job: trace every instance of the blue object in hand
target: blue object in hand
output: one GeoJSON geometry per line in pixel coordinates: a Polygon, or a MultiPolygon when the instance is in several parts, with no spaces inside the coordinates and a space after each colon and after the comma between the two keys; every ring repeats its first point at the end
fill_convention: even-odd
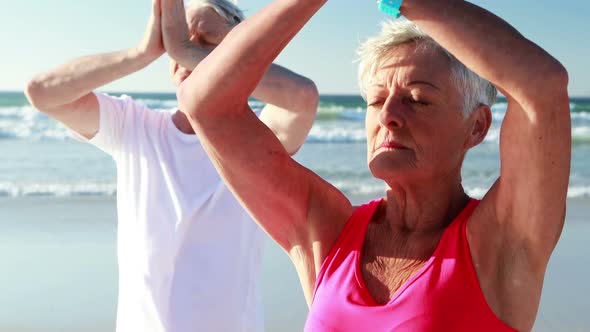
{"type": "Polygon", "coordinates": [[[379,10],[395,18],[399,18],[401,16],[400,9],[403,0],[378,0],[379,10]]]}

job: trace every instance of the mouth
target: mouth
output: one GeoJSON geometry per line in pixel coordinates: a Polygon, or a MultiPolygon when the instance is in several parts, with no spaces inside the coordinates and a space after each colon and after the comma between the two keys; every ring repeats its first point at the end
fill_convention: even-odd
{"type": "Polygon", "coordinates": [[[409,150],[409,148],[405,146],[398,142],[391,140],[384,140],[379,146],[377,150],[382,150],[380,149],[387,150],[409,150]]]}

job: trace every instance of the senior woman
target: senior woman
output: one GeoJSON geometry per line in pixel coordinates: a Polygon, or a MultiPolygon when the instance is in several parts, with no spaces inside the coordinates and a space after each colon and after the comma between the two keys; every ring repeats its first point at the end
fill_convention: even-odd
{"type": "Polygon", "coordinates": [[[570,126],[566,70],[553,58],[493,14],[465,1],[405,0],[400,12],[414,23],[390,23],[381,34],[363,47],[362,84],[368,103],[366,121],[369,169],[386,187],[384,198],[356,208],[334,187],[294,161],[271,132],[249,110],[246,101],[267,67],[326,0],[277,0],[231,32],[210,58],[202,62],[179,89],[180,104],[220,173],[255,219],[288,253],[296,267],[310,309],[306,331],[494,331],[531,330],[536,317],[547,263],[563,228],[570,159],[570,126]],[[506,96],[509,105],[501,133],[501,176],[481,201],[468,198],[461,184],[461,166],[466,152],[483,140],[491,122],[490,106],[496,96],[492,86],[465,68],[488,80],[506,96]]]}

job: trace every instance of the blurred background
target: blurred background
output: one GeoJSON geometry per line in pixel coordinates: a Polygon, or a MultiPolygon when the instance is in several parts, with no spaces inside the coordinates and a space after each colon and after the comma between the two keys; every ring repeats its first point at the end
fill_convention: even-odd
{"type": "MultiPolygon", "coordinates": [[[[66,0],[0,1],[0,38],[4,43],[0,67],[0,331],[114,331],[117,289],[115,183],[116,169],[111,158],[94,147],[74,141],[62,126],[29,106],[22,92],[25,83],[36,74],[75,57],[133,47],[141,40],[150,10],[150,0],[105,0],[98,2],[66,0]]],[[[535,331],[590,331],[590,285],[589,250],[586,244],[590,231],[590,70],[588,63],[590,24],[586,17],[590,4],[583,1],[558,2],[518,0],[475,1],[503,18],[562,62],[569,71],[572,119],[573,159],[566,228],[548,269],[541,307],[535,331]]],[[[322,93],[318,118],[305,145],[295,158],[341,189],[356,205],[383,194],[383,187],[370,176],[366,164],[364,121],[365,104],[357,92],[355,50],[359,42],[379,31],[379,23],[386,18],[371,1],[330,1],[278,59],[278,63],[313,79],[322,93]]],[[[286,255],[268,240],[262,280],[267,331],[302,331],[307,309],[295,271],[286,255]]],[[[507,104],[501,97],[493,109],[493,126],[485,142],[469,153],[464,168],[464,183],[469,195],[481,198],[499,174],[498,137],[507,104]]],[[[106,86],[102,90],[116,95],[127,94],[154,108],[170,109],[176,106],[174,89],[168,78],[167,57],[163,57],[147,69],[106,86]]],[[[244,0],[239,3],[249,17],[270,0],[244,0]]],[[[252,107],[263,106],[253,100],[252,107]]]]}

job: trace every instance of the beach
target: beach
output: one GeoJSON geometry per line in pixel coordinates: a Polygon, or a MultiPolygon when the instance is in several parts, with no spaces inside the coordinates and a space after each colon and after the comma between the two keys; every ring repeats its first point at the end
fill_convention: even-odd
{"type": "MultiPolygon", "coordinates": [[[[111,198],[81,197],[76,198],[27,197],[23,198],[0,199],[0,210],[2,214],[0,221],[0,260],[3,264],[0,279],[0,331],[27,332],[113,331],[115,324],[117,291],[116,226],[115,200],[111,198]]],[[[590,305],[590,286],[587,282],[590,278],[587,240],[590,236],[590,198],[569,199],[566,227],[548,267],[540,311],[534,331],[586,331],[590,329],[590,316],[586,313],[590,305]]],[[[307,311],[307,307],[295,271],[286,254],[271,241],[267,240],[262,276],[262,290],[267,331],[302,331],[307,311]]],[[[354,202],[362,199],[351,197],[354,202]]]]}
{"type": "MultiPolygon", "coordinates": [[[[117,296],[116,217],[116,167],[111,157],[96,148],[73,139],[65,128],[30,106],[21,92],[9,93],[0,92],[0,261],[2,265],[0,276],[0,332],[34,332],[113,331],[115,326],[117,296]]],[[[571,99],[573,154],[569,191],[567,220],[561,239],[549,265],[535,331],[590,331],[590,317],[587,313],[590,306],[590,250],[587,244],[590,234],[590,98],[571,99]]],[[[307,140],[295,159],[337,187],[356,205],[384,195],[384,185],[372,177],[367,167],[364,125],[365,103],[360,96],[321,96],[318,116],[307,140]]],[[[302,330],[308,311],[295,270],[286,254],[271,241],[267,239],[261,281],[267,331],[293,332],[302,330]]],[[[476,198],[482,197],[499,175],[499,129],[506,110],[506,101],[500,100],[493,107],[493,124],[484,142],[467,154],[463,169],[463,181],[466,192],[476,198]]],[[[131,94],[134,98],[159,111],[170,111],[176,105],[175,94],[131,94]]],[[[250,105],[255,108],[263,105],[253,100],[250,105]]]]}

